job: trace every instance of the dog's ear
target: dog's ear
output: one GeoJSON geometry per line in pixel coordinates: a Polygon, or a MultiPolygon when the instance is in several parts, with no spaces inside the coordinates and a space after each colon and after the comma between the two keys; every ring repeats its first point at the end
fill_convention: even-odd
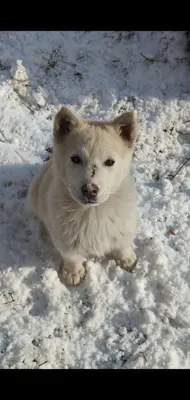
{"type": "Polygon", "coordinates": [[[79,121],[79,117],[75,116],[72,112],[71,110],[66,107],[63,106],[60,110],[56,115],[54,121],[54,122],[53,132],[55,139],[60,140],[66,135],[70,133],[72,129],[78,125],[79,121]]]}
{"type": "Polygon", "coordinates": [[[120,136],[121,136],[123,140],[127,142],[128,146],[132,146],[136,139],[137,135],[137,128],[138,126],[137,121],[135,117],[135,113],[133,112],[125,112],[113,120],[112,124],[113,124],[119,128],[120,136]]]}

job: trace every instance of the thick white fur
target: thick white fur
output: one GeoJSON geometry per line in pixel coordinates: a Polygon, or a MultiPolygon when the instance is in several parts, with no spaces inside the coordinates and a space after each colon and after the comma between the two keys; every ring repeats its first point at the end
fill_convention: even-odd
{"type": "Polygon", "coordinates": [[[91,121],[76,117],[67,107],[62,107],[55,119],[54,126],[54,144],[53,157],[43,165],[30,187],[28,197],[32,211],[37,215],[42,224],[47,230],[55,247],[59,252],[63,260],[60,270],[60,278],[68,284],[78,284],[85,276],[85,268],[87,259],[91,257],[101,258],[106,256],[115,259],[122,267],[131,270],[134,266],[137,258],[131,247],[134,239],[137,227],[136,194],[130,173],[131,162],[136,136],[136,123],[134,113],[124,113],[113,121],[91,121]],[[85,204],[82,197],[81,186],[85,183],[94,183],[100,188],[96,204],[85,204]],[[73,164],[70,157],[74,154],[80,155],[82,164],[73,164]],[[115,159],[115,164],[111,167],[105,166],[104,162],[109,158],[115,159]],[[91,174],[95,164],[95,173],[91,174]]]}

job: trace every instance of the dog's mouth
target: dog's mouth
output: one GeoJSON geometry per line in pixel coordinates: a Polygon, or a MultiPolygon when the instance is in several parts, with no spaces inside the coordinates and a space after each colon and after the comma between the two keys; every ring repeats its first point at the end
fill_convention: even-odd
{"type": "Polygon", "coordinates": [[[97,200],[93,199],[83,198],[79,198],[81,199],[77,199],[77,200],[81,205],[86,206],[95,206],[99,204],[99,202],[97,200]]]}
{"type": "Polygon", "coordinates": [[[86,199],[85,201],[88,203],[97,203],[97,200],[93,199],[86,199]]]}
{"type": "Polygon", "coordinates": [[[83,204],[96,204],[99,202],[97,200],[89,199],[85,199],[84,201],[83,199],[83,204]]]}

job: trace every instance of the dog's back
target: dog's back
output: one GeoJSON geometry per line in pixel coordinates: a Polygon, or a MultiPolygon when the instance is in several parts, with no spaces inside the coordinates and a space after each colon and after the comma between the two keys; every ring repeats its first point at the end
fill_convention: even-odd
{"type": "Polygon", "coordinates": [[[43,220],[43,218],[41,210],[43,209],[43,214],[44,214],[46,207],[46,198],[47,192],[49,185],[51,173],[50,172],[52,165],[52,161],[51,159],[45,163],[39,170],[38,173],[33,180],[29,188],[28,195],[27,204],[28,208],[33,214],[37,215],[40,220],[43,220]]]}

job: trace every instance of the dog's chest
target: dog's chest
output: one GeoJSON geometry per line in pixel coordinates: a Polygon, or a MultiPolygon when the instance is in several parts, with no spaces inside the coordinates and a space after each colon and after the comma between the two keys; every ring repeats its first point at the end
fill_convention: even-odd
{"type": "Polygon", "coordinates": [[[101,257],[110,252],[116,243],[124,234],[124,223],[121,214],[115,210],[101,212],[95,207],[83,213],[80,212],[76,213],[66,213],[62,222],[62,234],[61,234],[64,244],[64,246],[78,252],[83,253],[89,256],[94,256],[101,257]]]}

